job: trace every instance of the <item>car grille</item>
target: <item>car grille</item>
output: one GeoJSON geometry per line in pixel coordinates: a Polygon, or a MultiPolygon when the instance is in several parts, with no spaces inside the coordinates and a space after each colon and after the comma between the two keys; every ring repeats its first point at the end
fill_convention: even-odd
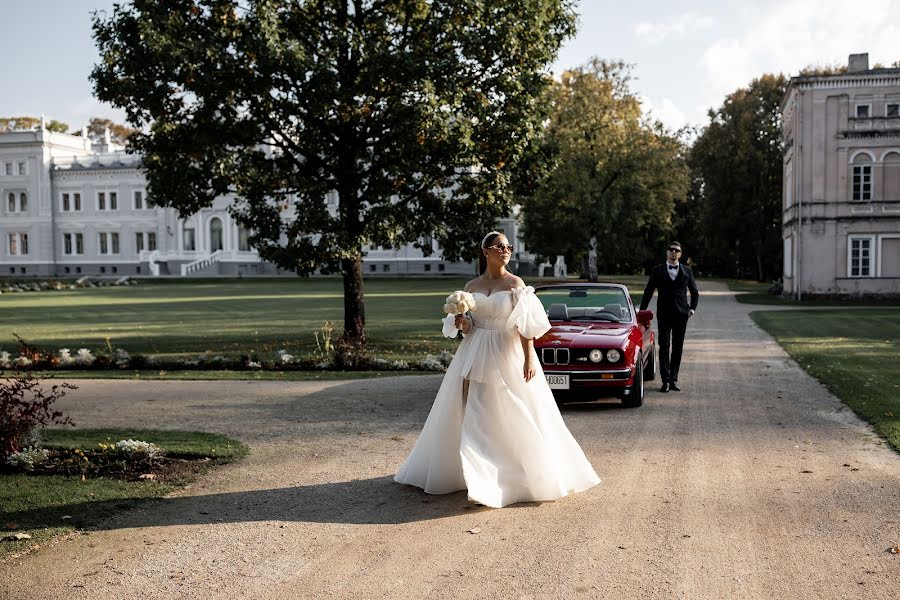
{"type": "Polygon", "coordinates": [[[544,365],[567,365],[570,361],[570,352],[568,348],[542,348],[541,360],[544,365]]]}

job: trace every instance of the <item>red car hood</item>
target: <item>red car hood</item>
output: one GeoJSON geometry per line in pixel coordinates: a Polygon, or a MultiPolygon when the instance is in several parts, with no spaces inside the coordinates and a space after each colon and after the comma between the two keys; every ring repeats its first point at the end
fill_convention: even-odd
{"type": "Polygon", "coordinates": [[[592,323],[555,323],[547,334],[538,339],[538,346],[552,345],[559,347],[620,347],[635,326],[631,324],[592,323]],[[562,342],[558,344],[552,344],[556,341],[562,342]]]}

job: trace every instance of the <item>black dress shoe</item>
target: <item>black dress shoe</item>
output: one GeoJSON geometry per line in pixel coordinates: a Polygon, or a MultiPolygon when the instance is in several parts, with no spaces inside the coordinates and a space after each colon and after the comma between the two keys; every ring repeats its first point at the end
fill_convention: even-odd
{"type": "Polygon", "coordinates": [[[681,389],[677,384],[676,382],[671,382],[669,385],[669,390],[674,391],[674,392],[681,391],[681,389]]]}
{"type": "Polygon", "coordinates": [[[670,389],[670,384],[666,382],[664,382],[660,390],[661,393],[667,393],[670,389]]]}

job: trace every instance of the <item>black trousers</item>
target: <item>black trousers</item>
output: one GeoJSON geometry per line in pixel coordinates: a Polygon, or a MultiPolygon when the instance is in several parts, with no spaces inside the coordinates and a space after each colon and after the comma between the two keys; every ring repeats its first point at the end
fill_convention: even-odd
{"type": "Polygon", "coordinates": [[[662,382],[677,382],[682,355],[683,345],[689,316],[678,315],[658,322],[659,346],[659,365],[662,382]]]}

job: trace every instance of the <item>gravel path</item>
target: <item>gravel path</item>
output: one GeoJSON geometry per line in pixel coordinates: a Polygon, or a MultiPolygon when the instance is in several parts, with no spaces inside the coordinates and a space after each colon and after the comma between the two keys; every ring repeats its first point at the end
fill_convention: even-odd
{"type": "Polygon", "coordinates": [[[900,590],[900,557],[887,551],[900,541],[900,458],[826,390],[797,367],[769,336],[752,324],[747,312],[764,308],[739,304],[724,287],[709,282],[688,331],[681,393],[658,394],[654,385],[642,409],[626,410],[613,403],[565,407],[564,418],[604,482],[589,491],[551,503],[516,505],[499,511],[471,506],[463,493],[431,497],[390,479],[413,445],[440,382],[439,376],[336,382],[173,382],[77,381],[80,389],[60,404],[82,426],[144,426],[222,431],[248,442],[254,450],[246,461],[216,470],[182,491],[111,520],[101,531],[68,538],[0,567],[0,598],[152,598],[887,598],[900,590]]]}

